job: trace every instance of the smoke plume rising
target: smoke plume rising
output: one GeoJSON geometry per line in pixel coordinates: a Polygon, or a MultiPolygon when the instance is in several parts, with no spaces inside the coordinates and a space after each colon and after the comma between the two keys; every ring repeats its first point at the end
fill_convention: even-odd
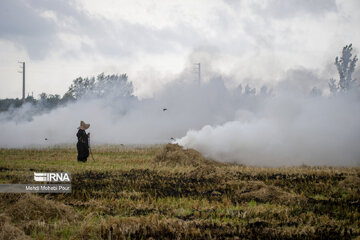
{"type": "Polygon", "coordinates": [[[0,147],[10,148],[51,146],[57,144],[75,144],[77,140],[75,135],[80,121],[90,122],[91,144],[154,144],[171,142],[174,137],[177,143],[187,148],[196,148],[206,157],[225,162],[234,162],[251,165],[271,166],[314,165],[360,165],[360,113],[358,93],[334,96],[314,96],[306,92],[297,91],[295,86],[287,88],[289,80],[285,80],[271,91],[264,88],[256,93],[249,87],[230,89],[226,88],[221,77],[213,77],[207,82],[197,83],[183,80],[173,81],[153,98],[141,99],[134,96],[119,98],[111,95],[103,97],[86,96],[75,102],[41,114],[32,114],[33,106],[25,104],[15,111],[0,113],[0,147]]]}
{"type": "Polygon", "coordinates": [[[235,120],[219,125],[207,125],[198,131],[192,130],[187,132],[186,136],[176,141],[185,147],[197,149],[207,157],[227,162],[236,162],[251,165],[280,166],[288,166],[304,164],[309,165],[330,165],[334,166],[351,165],[360,165],[360,151],[359,147],[360,137],[360,115],[358,99],[354,99],[350,97],[326,98],[297,98],[290,96],[269,98],[260,112],[249,112],[243,115],[239,115],[235,120]]]}

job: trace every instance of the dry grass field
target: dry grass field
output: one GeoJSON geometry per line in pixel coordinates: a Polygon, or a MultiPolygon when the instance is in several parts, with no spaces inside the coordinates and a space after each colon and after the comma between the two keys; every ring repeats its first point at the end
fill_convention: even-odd
{"type": "Polygon", "coordinates": [[[310,167],[306,166],[277,168],[250,167],[241,165],[219,163],[204,159],[199,153],[193,150],[183,150],[179,146],[169,144],[165,146],[142,147],[110,146],[100,146],[93,149],[95,161],[89,158],[87,163],[77,163],[76,158],[76,149],[72,147],[62,147],[36,150],[32,149],[0,149],[0,183],[34,183],[33,172],[72,172],[72,194],[0,194],[0,239],[191,239],[349,239],[360,238],[360,168],[310,167]]]}

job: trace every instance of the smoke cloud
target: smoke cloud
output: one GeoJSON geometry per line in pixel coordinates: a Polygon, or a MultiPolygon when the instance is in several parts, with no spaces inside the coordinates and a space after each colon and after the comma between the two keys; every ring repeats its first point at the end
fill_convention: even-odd
{"type": "Polygon", "coordinates": [[[207,125],[198,131],[194,130],[188,131],[185,137],[176,141],[187,148],[194,148],[203,153],[206,157],[227,162],[235,162],[250,165],[273,166],[288,166],[305,164],[307,165],[356,166],[360,165],[360,151],[359,147],[360,137],[360,121],[359,100],[351,97],[324,98],[320,97],[312,98],[308,97],[300,98],[288,95],[271,98],[264,102],[260,111],[251,111],[238,116],[234,121],[230,121],[220,125],[207,125]]]}
{"type": "Polygon", "coordinates": [[[0,147],[10,148],[31,147],[44,147],[59,144],[75,144],[77,128],[81,120],[90,123],[91,144],[155,144],[171,142],[171,138],[186,148],[195,148],[207,157],[218,161],[233,162],[250,165],[272,166],[315,165],[335,165],[360,166],[360,111],[359,104],[360,98],[358,94],[351,94],[335,96],[313,96],[308,92],[311,87],[302,86],[296,90],[293,84],[287,84],[285,80],[271,91],[264,87],[255,94],[252,88],[243,86],[233,89],[226,88],[221,77],[213,77],[200,85],[195,81],[176,80],[170,83],[152,98],[140,99],[135,96],[118,98],[111,95],[101,97],[87,96],[77,101],[50,111],[41,113],[34,111],[33,106],[25,104],[21,108],[0,114],[0,147]]]}

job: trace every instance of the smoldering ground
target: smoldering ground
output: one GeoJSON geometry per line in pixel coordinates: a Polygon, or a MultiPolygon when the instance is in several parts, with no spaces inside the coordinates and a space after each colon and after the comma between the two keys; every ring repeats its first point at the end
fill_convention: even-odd
{"type": "Polygon", "coordinates": [[[87,96],[75,102],[45,113],[33,114],[29,120],[24,117],[32,112],[32,105],[24,105],[9,117],[9,113],[1,113],[0,138],[0,146],[8,148],[36,147],[76,143],[76,129],[81,119],[91,123],[91,144],[149,144],[168,143],[172,137],[182,146],[198,150],[206,157],[220,161],[265,166],[300,165],[345,165],[360,166],[360,98],[358,93],[334,96],[315,96],[294,87],[285,87],[291,79],[282,82],[270,92],[264,88],[256,94],[249,88],[227,89],[221,77],[211,77],[200,85],[192,81],[178,80],[169,84],[152,98],[140,99],[135,96],[118,98],[111,95],[100,97],[87,96]]]}

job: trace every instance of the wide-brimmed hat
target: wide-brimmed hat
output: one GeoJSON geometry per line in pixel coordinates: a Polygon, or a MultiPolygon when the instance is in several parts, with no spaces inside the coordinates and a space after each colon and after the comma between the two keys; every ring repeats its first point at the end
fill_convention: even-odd
{"type": "Polygon", "coordinates": [[[82,122],[81,120],[80,125],[78,128],[79,129],[85,130],[89,128],[90,126],[90,124],[86,124],[83,120],[82,122]]]}

